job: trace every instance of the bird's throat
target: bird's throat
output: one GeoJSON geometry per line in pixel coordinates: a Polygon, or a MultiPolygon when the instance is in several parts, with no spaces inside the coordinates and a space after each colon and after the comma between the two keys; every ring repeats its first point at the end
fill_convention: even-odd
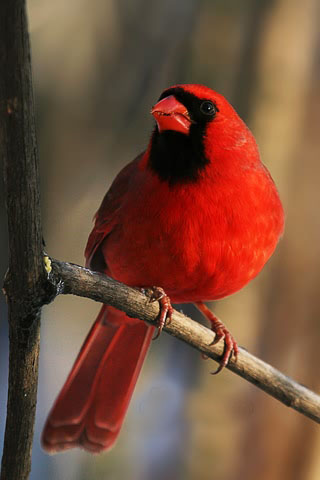
{"type": "Polygon", "coordinates": [[[149,162],[149,166],[154,173],[156,173],[160,180],[168,182],[171,186],[180,183],[185,183],[194,182],[198,179],[201,172],[209,162],[204,153],[203,142],[203,132],[192,125],[190,130],[190,134],[186,135],[175,131],[164,131],[160,133],[155,129],[152,135],[149,162]]]}

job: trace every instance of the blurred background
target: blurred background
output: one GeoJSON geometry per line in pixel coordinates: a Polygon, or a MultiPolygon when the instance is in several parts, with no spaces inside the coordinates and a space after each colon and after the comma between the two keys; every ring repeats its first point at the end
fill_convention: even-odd
{"type": "MultiPolygon", "coordinates": [[[[258,141],[263,159],[276,182],[286,210],[286,232],[275,254],[259,277],[239,293],[214,305],[214,310],[230,328],[240,345],[319,393],[320,287],[320,107],[320,4],[318,0],[161,0],[55,0],[28,0],[41,169],[41,185],[44,233],[48,254],[59,259],[84,264],[83,253],[94,213],[117,172],[145,147],[153,126],[149,110],[164,88],[176,83],[203,83],[224,94],[231,102],[253,131],[258,141]]],[[[95,302],[70,296],[58,299],[43,310],[38,404],[31,479],[64,480],[123,480],[179,479],[192,480],[315,480],[320,478],[320,429],[315,423],[281,404],[226,370],[216,377],[209,375],[216,365],[165,334],[153,344],[142,373],[117,445],[110,453],[94,457],[78,450],[50,457],[40,449],[40,434],[47,414],[99,309],[95,302]]],[[[0,341],[0,445],[2,449],[6,399],[7,355],[7,323],[5,305],[1,296],[0,341]]],[[[0,275],[2,279],[6,268],[6,221],[2,200],[0,215],[1,224],[0,275]]],[[[195,310],[185,306],[183,310],[194,318],[198,318],[195,310]]]]}

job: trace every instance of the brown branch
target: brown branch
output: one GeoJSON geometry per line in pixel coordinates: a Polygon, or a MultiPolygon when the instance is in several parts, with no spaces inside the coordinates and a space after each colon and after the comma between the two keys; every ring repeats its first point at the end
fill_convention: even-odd
{"type": "MultiPolygon", "coordinates": [[[[103,275],[73,264],[52,260],[52,272],[49,276],[51,281],[56,285],[57,293],[64,294],[71,294],[90,298],[96,301],[106,303],[126,312],[129,316],[139,318],[152,324],[156,322],[159,311],[158,302],[150,303],[145,295],[138,291],[103,275]]],[[[232,359],[227,368],[255,385],[281,402],[320,424],[320,396],[311,391],[280,372],[240,347],[240,351],[237,362],[232,359]]],[[[201,352],[215,360],[220,360],[223,348],[223,342],[211,346],[215,333],[175,310],[171,323],[165,327],[165,331],[182,340],[201,352]]]]}
{"type": "Polygon", "coordinates": [[[42,285],[46,283],[42,254],[42,243],[37,156],[31,75],[29,40],[24,0],[0,0],[0,154],[4,162],[4,175],[6,202],[8,217],[9,249],[9,267],[4,287],[8,302],[10,347],[9,360],[9,383],[6,428],[2,461],[1,480],[23,480],[28,478],[31,465],[31,453],[36,403],[38,368],[40,316],[40,308],[43,301],[42,285]]]}

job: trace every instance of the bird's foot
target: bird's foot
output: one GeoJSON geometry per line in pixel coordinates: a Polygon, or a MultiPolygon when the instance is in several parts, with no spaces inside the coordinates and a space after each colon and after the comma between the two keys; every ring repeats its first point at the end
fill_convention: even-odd
{"type": "Polygon", "coordinates": [[[211,374],[217,374],[226,366],[233,355],[236,362],[239,350],[237,343],[233,337],[223,323],[201,302],[196,302],[197,307],[210,322],[212,331],[216,334],[212,345],[217,344],[220,340],[224,339],[224,349],[222,357],[219,363],[219,368],[215,371],[211,374]]]}
{"type": "Polygon", "coordinates": [[[163,327],[171,322],[173,312],[173,308],[171,304],[170,298],[166,295],[165,291],[160,287],[153,286],[153,287],[144,288],[140,289],[146,296],[148,296],[150,302],[158,301],[160,305],[160,310],[157,325],[158,330],[153,340],[157,339],[161,333],[163,329],[163,327]]]}
{"type": "Polygon", "coordinates": [[[222,358],[221,358],[219,366],[217,370],[211,373],[216,374],[220,372],[228,363],[232,356],[232,354],[237,362],[238,350],[239,352],[238,346],[236,341],[222,322],[215,316],[215,321],[211,323],[211,328],[216,334],[215,338],[212,344],[218,343],[222,339],[224,339],[225,344],[222,358]]]}

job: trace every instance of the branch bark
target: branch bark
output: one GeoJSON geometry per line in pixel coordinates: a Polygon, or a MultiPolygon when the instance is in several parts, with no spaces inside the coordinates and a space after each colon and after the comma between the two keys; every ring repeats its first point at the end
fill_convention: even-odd
{"type": "MultiPolygon", "coordinates": [[[[49,279],[55,287],[57,294],[71,294],[90,298],[96,301],[106,303],[126,312],[129,316],[138,318],[152,324],[156,323],[159,312],[159,303],[150,303],[147,297],[139,291],[129,287],[101,274],[73,264],[52,260],[52,271],[49,275],[49,279]]],[[[227,367],[232,371],[255,385],[281,402],[303,414],[316,422],[320,424],[320,396],[283,374],[271,366],[241,348],[236,362],[232,359],[227,367]]],[[[212,345],[215,336],[213,332],[182,314],[175,311],[170,325],[165,326],[164,330],[187,343],[214,360],[218,361],[223,352],[223,342],[212,345]]]]}
{"type": "Polygon", "coordinates": [[[9,365],[9,383],[6,428],[2,461],[1,480],[23,480],[28,478],[31,466],[31,453],[36,403],[38,371],[40,311],[44,295],[43,288],[46,284],[43,262],[39,190],[38,160],[35,130],[29,40],[24,0],[1,0],[0,5],[0,153],[4,163],[5,192],[8,217],[9,249],[9,269],[6,276],[4,288],[7,298],[9,313],[9,332],[10,342],[9,365]]]}

